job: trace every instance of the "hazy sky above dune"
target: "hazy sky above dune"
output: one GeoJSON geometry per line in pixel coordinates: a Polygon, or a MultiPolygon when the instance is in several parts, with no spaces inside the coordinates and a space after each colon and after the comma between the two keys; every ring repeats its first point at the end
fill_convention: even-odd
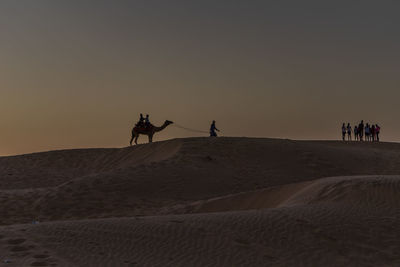
{"type": "MultiPolygon", "coordinates": [[[[382,139],[389,141],[400,141],[400,126],[398,122],[400,89],[400,21],[398,1],[232,1],[99,1],[5,0],[0,2],[0,155],[5,155],[66,148],[126,146],[129,142],[131,126],[137,121],[139,112],[149,113],[154,124],[161,124],[166,118],[184,126],[207,131],[211,120],[215,119],[224,136],[274,137],[298,139],[339,139],[341,122],[379,122],[382,127],[382,139]]],[[[203,135],[172,127],[155,136],[155,140],[203,135]]]]}

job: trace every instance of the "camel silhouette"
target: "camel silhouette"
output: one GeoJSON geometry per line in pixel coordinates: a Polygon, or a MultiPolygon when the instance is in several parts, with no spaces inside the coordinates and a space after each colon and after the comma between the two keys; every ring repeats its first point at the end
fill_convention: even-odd
{"type": "Polygon", "coordinates": [[[153,135],[157,132],[159,132],[163,130],[169,125],[173,123],[172,121],[166,120],[162,126],[161,127],[153,126],[155,125],[150,125],[147,127],[141,127],[135,126],[132,130],[132,136],[130,141],[130,145],[132,145],[132,142],[134,139],[135,143],[136,145],[137,143],[137,141],[140,134],[145,135],[147,135],[149,139],[149,143],[151,143],[153,138],[153,135]]]}

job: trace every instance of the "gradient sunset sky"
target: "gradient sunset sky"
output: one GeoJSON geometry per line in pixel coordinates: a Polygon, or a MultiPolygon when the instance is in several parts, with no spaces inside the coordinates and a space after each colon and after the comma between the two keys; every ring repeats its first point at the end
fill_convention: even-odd
{"type": "MultiPolygon", "coordinates": [[[[297,139],[340,139],[341,123],[365,121],[380,124],[384,141],[400,141],[399,105],[400,89],[400,30],[399,1],[284,1],[172,1],[106,1],[2,0],[0,4],[0,131],[0,156],[56,149],[95,147],[119,147],[128,145],[132,126],[137,121],[139,112],[150,114],[152,122],[159,126],[166,118],[184,126],[207,131],[211,121],[215,119],[224,136],[273,137],[297,139]]],[[[170,127],[155,137],[155,141],[178,137],[203,136],[174,127],[170,127]]],[[[142,136],[140,141],[148,141],[142,136]]]]}

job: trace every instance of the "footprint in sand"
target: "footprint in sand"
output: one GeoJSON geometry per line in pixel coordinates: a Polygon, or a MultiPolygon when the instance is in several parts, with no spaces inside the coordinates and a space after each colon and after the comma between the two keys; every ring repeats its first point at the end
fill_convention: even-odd
{"type": "Polygon", "coordinates": [[[37,259],[44,259],[49,257],[49,255],[41,254],[37,255],[32,256],[37,259]]]}
{"type": "Polygon", "coordinates": [[[7,240],[7,243],[11,245],[18,245],[23,243],[27,240],[26,239],[20,238],[18,239],[11,239],[7,240]]]}
{"type": "Polygon", "coordinates": [[[32,262],[30,266],[48,266],[48,263],[46,262],[33,262],[33,264],[32,262]]]}
{"type": "Polygon", "coordinates": [[[184,220],[170,220],[171,223],[184,223],[184,220]]]}
{"type": "Polygon", "coordinates": [[[56,260],[51,258],[51,255],[46,254],[49,253],[46,251],[42,254],[36,254],[32,256],[34,261],[30,266],[55,266],[59,265],[54,261],[58,261],[56,260]]]}
{"type": "Polygon", "coordinates": [[[29,250],[29,248],[22,246],[15,246],[11,247],[10,251],[13,252],[20,252],[29,250]]]}
{"type": "Polygon", "coordinates": [[[249,246],[250,244],[251,243],[247,240],[243,238],[238,238],[234,240],[237,244],[244,246],[249,246]]]}

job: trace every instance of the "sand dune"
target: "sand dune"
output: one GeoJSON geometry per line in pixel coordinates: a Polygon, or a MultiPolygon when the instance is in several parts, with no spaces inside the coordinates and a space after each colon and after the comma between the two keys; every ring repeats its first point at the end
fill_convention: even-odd
{"type": "Polygon", "coordinates": [[[301,141],[247,138],[188,138],[118,149],[97,149],[56,151],[0,158],[0,223],[4,225],[0,228],[1,260],[9,259],[14,266],[263,266],[267,265],[286,266],[394,266],[400,264],[400,243],[398,227],[400,220],[400,176],[400,145],[389,143],[351,143],[327,141],[301,141]],[[35,219],[42,223],[31,224],[35,219]]]}
{"type": "Polygon", "coordinates": [[[3,240],[25,240],[21,245],[8,245],[8,250],[2,253],[12,258],[11,250],[23,249],[25,253],[12,253],[20,255],[18,261],[26,264],[36,262],[38,255],[45,255],[45,259],[38,262],[63,266],[255,266],[263,266],[267,265],[286,266],[393,266],[400,264],[399,239],[398,226],[400,222],[400,196],[394,194],[400,183],[400,176],[381,177],[335,177],[317,180],[297,191],[291,200],[274,208],[254,210],[207,213],[188,215],[173,215],[53,222],[36,225],[15,225],[0,231],[3,240]],[[362,193],[353,198],[361,188],[362,193]],[[375,195],[380,197],[376,199],[371,197],[375,195]]]}
{"type": "Polygon", "coordinates": [[[55,186],[80,177],[141,165],[164,160],[172,156],[179,150],[181,143],[178,139],[173,141],[138,146],[133,148],[111,149],[84,149],[53,151],[8,157],[0,157],[0,174],[2,178],[0,182],[1,189],[14,189],[37,188],[55,186]]]}
{"type": "Polygon", "coordinates": [[[244,210],[287,207],[305,205],[310,205],[322,203],[335,203],[342,202],[346,205],[359,206],[359,207],[373,205],[383,208],[400,208],[400,180],[398,176],[342,176],[319,179],[311,181],[272,187],[264,189],[198,201],[185,205],[178,205],[174,207],[170,207],[164,213],[186,214],[193,213],[203,213],[244,210]]]}

